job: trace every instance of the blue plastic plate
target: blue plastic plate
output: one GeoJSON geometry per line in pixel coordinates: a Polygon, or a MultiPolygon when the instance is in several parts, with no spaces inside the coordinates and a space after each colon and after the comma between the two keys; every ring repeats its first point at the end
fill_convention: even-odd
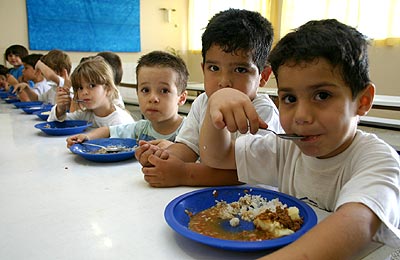
{"type": "MultiPolygon", "coordinates": [[[[100,162],[113,162],[126,160],[135,158],[134,156],[135,150],[130,151],[114,153],[98,154],[92,153],[100,149],[97,147],[77,143],[71,146],[70,149],[73,153],[77,154],[86,159],[91,161],[100,162]]],[[[128,148],[133,148],[137,144],[135,139],[127,138],[105,138],[101,139],[96,139],[84,142],[89,143],[98,144],[106,147],[109,146],[120,146],[128,148]]]]}
{"type": "Polygon", "coordinates": [[[41,106],[43,102],[41,101],[27,101],[23,102],[17,102],[13,103],[15,107],[20,108],[30,107],[37,106],[41,106]]]}
{"type": "Polygon", "coordinates": [[[92,123],[88,123],[87,121],[81,120],[66,120],[62,122],[55,121],[51,122],[47,122],[36,124],[35,127],[41,130],[45,133],[49,135],[58,135],[56,136],[65,135],[71,135],[83,132],[84,130],[92,125],[92,123]]]}
{"type": "Polygon", "coordinates": [[[13,103],[20,102],[20,100],[16,97],[8,97],[4,99],[6,102],[7,103],[13,103]]]}
{"type": "Polygon", "coordinates": [[[35,112],[32,113],[37,116],[41,119],[45,121],[48,119],[50,112],[51,111],[47,109],[43,109],[35,112]]]}
{"type": "Polygon", "coordinates": [[[317,217],[313,209],[308,205],[302,201],[288,195],[275,191],[259,188],[244,186],[235,186],[233,187],[216,187],[203,189],[187,193],[180,196],[171,201],[166,207],[164,213],[165,220],[170,227],[178,233],[187,238],[207,245],[227,250],[242,251],[274,250],[284,246],[296,240],[311,228],[317,224],[317,217]],[[256,241],[240,241],[220,239],[206,236],[190,230],[188,226],[190,219],[188,215],[185,211],[186,210],[194,214],[216,205],[215,200],[223,200],[229,203],[237,200],[245,194],[260,195],[269,200],[277,198],[284,204],[288,206],[295,206],[299,208],[299,212],[304,221],[302,227],[296,232],[290,235],[270,240],[256,241]],[[217,195],[212,195],[215,190],[217,195]]]}

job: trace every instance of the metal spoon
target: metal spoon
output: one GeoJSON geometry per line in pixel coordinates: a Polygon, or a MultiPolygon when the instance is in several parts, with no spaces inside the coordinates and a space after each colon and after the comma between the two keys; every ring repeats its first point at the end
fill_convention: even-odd
{"type": "Polygon", "coordinates": [[[296,134],[279,134],[274,131],[270,129],[264,129],[271,132],[277,136],[283,139],[292,140],[297,140],[305,138],[305,136],[300,136],[296,134]]]}
{"type": "Polygon", "coordinates": [[[97,147],[104,149],[105,152],[110,153],[114,153],[123,151],[127,149],[128,148],[114,146],[110,146],[108,147],[96,144],[90,143],[89,143],[83,142],[85,143],[81,143],[81,145],[87,145],[97,147]]]}

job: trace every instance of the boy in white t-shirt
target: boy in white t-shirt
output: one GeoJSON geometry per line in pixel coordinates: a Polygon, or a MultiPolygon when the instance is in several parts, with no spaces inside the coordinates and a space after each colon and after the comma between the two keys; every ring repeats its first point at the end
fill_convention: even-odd
{"type": "Polygon", "coordinates": [[[30,88],[29,84],[25,82],[19,83],[14,86],[14,93],[17,93],[21,101],[38,101],[38,96],[42,95],[52,88],[48,83],[46,79],[43,75],[40,69],[36,69],[35,66],[40,59],[43,55],[41,54],[31,54],[22,58],[24,66],[22,73],[25,80],[30,80],[34,82],[33,88],[30,88]]]}
{"type": "MultiPolygon", "coordinates": [[[[202,36],[202,51],[203,61],[201,65],[203,70],[205,92],[198,96],[193,103],[185,123],[176,139],[176,143],[169,146],[167,151],[171,156],[165,160],[157,157],[159,147],[142,142],[140,148],[136,150],[135,156],[143,166],[144,179],[153,187],[164,187],[185,185],[190,186],[207,186],[239,184],[235,170],[223,170],[212,168],[198,161],[199,157],[199,132],[204,117],[208,99],[214,92],[222,88],[234,88],[244,93],[253,104],[260,115],[276,132],[281,130],[279,122],[278,111],[272,100],[266,95],[257,94],[258,87],[264,85],[270,76],[271,69],[267,64],[267,59],[273,40],[273,30],[269,21],[256,12],[246,10],[230,9],[216,14],[209,22],[202,36]]],[[[231,135],[233,139],[237,137],[237,133],[231,135]]],[[[226,100],[231,99],[227,95],[226,100]]]]}
{"type": "Polygon", "coordinates": [[[334,212],[293,243],[264,257],[263,259],[349,259],[373,240],[395,247],[400,247],[400,232],[398,228],[400,221],[400,161],[398,155],[394,149],[374,135],[363,132],[357,129],[359,117],[365,115],[371,108],[376,88],[370,81],[368,69],[368,43],[364,36],[353,28],[332,19],[331,20],[311,21],[283,37],[271,52],[269,58],[278,86],[280,121],[286,133],[304,136],[302,139],[293,141],[281,139],[272,134],[264,136],[245,135],[232,142],[229,137],[229,130],[238,129],[245,133],[249,127],[252,133],[267,126],[258,116],[254,108],[245,95],[233,89],[223,89],[214,93],[210,98],[206,116],[200,134],[201,159],[208,166],[225,169],[237,169],[239,180],[246,183],[275,185],[283,192],[299,198],[304,198],[320,208],[334,212]]]}

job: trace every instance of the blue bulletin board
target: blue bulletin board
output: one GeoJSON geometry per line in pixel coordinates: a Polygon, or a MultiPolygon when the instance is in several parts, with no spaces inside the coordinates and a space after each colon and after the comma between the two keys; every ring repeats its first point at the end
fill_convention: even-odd
{"type": "Polygon", "coordinates": [[[141,52],[140,35],[140,0],[65,0],[61,1],[57,0],[26,0],[28,23],[29,45],[29,50],[45,50],[60,49],[66,51],[99,52],[102,51],[125,52],[141,52]]]}

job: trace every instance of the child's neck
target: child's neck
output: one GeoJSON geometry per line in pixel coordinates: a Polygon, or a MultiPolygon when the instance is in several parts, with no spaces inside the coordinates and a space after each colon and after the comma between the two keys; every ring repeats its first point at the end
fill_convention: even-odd
{"type": "Polygon", "coordinates": [[[115,111],[116,109],[114,105],[111,102],[107,104],[99,107],[92,110],[95,115],[99,117],[105,117],[109,115],[115,111]]]}
{"type": "Polygon", "coordinates": [[[33,80],[34,83],[37,83],[42,81],[46,79],[44,77],[41,73],[40,75],[37,75],[33,80]]]}
{"type": "Polygon", "coordinates": [[[166,135],[174,133],[181,124],[183,119],[183,117],[177,114],[171,118],[161,122],[151,122],[152,125],[155,131],[161,134],[166,135]]]}

